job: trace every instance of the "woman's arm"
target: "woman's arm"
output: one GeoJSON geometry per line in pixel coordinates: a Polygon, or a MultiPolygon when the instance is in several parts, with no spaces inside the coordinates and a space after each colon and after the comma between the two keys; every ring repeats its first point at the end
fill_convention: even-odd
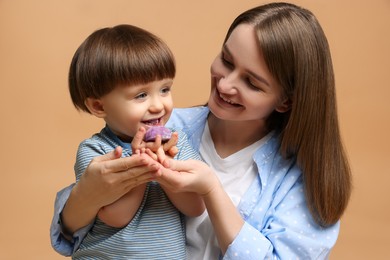
{"type": "Polygon", "coordinates": [[[229,246],[234,240],[237,236],[244,224],[245,223],[241,216],[232,202],[230,198],[221,185],[216,185],[211,191],[206,194],[202,196],[208,212],[209,217],[213,226],[216,237],[218,241],[221,252],[224,254],[229,246]]]}
{"type": "Polygon", "coordinates": [[[80,178],[79,183],[71,185],[58,192],[55,201],[55,209],[50,229],[51,244],[56,251],[62,255],[69,256],[77,249],[91,227],[96,216],[101,207],[108,205],[117,200],[134,187],[149,181],[159,174],[156,162],[145,155],[141,155],[121,158],[122,152],[122,148],[118,147],[111,152],[104,155],[95,157],[90,163],[80,178]]]}
{"type": "MultiPolygon", "coordinates": [[[[259,189],[253,192],[244,204],[251,204],[249,211],[238,212],[216,176],[208,166],[201,162],[192,160],[186,161],[170,161],[170,169],[162,169],[162,175],[156,179],[176,192],[181,191],[195,192],[202,196],[220,247],[225,259],[254,259],[275,258],[287,259],[294,258],[317,259],[326,259],[338,236],[339,224],[327,227],[320,227],[313,220],[307,207],[304,195],[302,182],[299,173],[287,174],[282,183],[276,179],[272,189],[262,190],[261,195],[259,189]]],[[[272,184],[268,182],[267,187],[272,184]]],[[[283,177],[283,173],[278,175],[283,177]]]]}
{"type": "Polygon", "coordinates": [[[79,230],[75,233],[71,234],[68,237],[66,230],[64,230],[61,221],[60,215],[74,185],[74,183],[58,192],[55,199],[54,209],[54,213],[51,224],[50,229],[50,234],[51,244],[54,250],[60,254],[66,256],[70,256],[79,246],[80,241],[86,236],[90,228],[88,225],[84,228],[79,230]]]}
{"type": "Polygon", "coordinates": [[[130,157],[120,158],[122,151],[119,146],[114,151],[102,156],[97,157],[93,159],[82,176],[79,181],[72,190],[65,206],[62,212],[62,223],[71,234],[92,222],[101,208],[114,202],[135,187],[149,181],[155,176],[157,168],[155,161],[150,158],[146,155],[135,155],[130,157]]]}
{"type": "Polygon", "coordinates": [[[170,159],[169,164],[170,169],[166,169],[162,168],[162,175],[156,179],[158,180],[162,185],[175,192],[193,192],[199,194],[204,201],[206,207],[212,223],[222,252],[225,252],[227,248],[233,241],[239,232],[244,223],[242,218],[233,204],[230,198],[224,190],[216,176],[210,168],[203,162],[195,160],[179,161],[170,159]],[[175,170],[173,172],[169,170],[175,170]]]}

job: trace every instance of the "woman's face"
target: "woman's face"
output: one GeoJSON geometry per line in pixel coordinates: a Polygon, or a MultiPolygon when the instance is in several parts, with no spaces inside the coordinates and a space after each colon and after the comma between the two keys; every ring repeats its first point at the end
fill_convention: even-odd
{"type": "Polygon", "coordinates": [[[283,97],[282,90],[278,83],[273,78],[266,65],[258,44],[253,26],[248,24],[241,24],[235,28],[223,47],[221,52],[216,58],[211,66],[211,90],[208,105],[212,113],[217,117],[223,120],[242,121],[260,120],[265,121],[273,111],[284,112],[288,110],[288,103],[283,97]]]}

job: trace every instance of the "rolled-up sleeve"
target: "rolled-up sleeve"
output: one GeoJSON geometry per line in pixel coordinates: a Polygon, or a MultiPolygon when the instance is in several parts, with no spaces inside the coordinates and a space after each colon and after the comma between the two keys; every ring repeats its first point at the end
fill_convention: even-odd
{"type": "Polygon", "coordinates": [[[272,251],[272,246],[269,240],[265,237],[256,229],[246,222],[245,223],[241,230],[233,242],[228,248],[223,258],[224,260],[239,259],[256,260],[265,258],[269,251],[272,251]]]}
{"type": "Polygon", "coordinates": [[[301,225],[296,223],[291,218],[291,225],[282,224],[277,220],[270,224],[267,229],[260,231],[247,222],[244,225],[232,243],[228,248],[223,258],[225,260],[236,259],[243,259],[247,260],[254,259],[327,259],[331,249],[336,242],[339,230],[339,222],[332,226],[327,228],[321,228],[317,226],[311,226],[310,222],[301,221],[301,225]],[[306,232],[310,229],[310,235],[306,232]]]}
{"type": "Polygon", "coordinates": [[[74,185],[74,183],[58,192],[56,196],[54,207],[54,214],[50,228],[50,236],[52,247],[56,251],[60,254],[66,256],[71,256],[79,247],[81,242],[87,234],[91,227],[92,227],[93,223],[79,230],[74,233],[72,241],[67,240],[64,236],[62,232],[62,227],[60,217],[60,215],[64,207],[72,189],[74,185]]]}
{"type": "MultiPolygon", "coordinates": [[[[273,194],[273,204],[266,210],[263,219],[265,221],[260,223],[255,220],[260,218],[261,212],[265,209],[264,205],[255,207],[253,211],[232,243],[228,248],[223,258],[224,260],[239,259],[326,259],[337,240],[340,226],[340,222],[327,227],[321,227],[315,223],[307,207],[303,191],[302,184],[299,179],[287,189],[284,189],[282,184],[280,192],[273,194]]],[[[271,202],[271,197],[265,199],[271,202]]],[[[284,184],[289,182],[285,180],[284,184]]]]}

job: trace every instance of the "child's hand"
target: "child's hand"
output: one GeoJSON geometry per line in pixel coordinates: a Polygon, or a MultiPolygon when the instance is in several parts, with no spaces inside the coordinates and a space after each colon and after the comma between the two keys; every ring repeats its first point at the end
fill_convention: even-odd
{"type": "Polygon", "coordinates": [[[171,139],[167,142],[163,144],[163,151],[164,151],[166,155],[170,156],[171,158],[175,157],[178,152],[178,149],[176,145],[177,145],[178,141],[178,134],[177,132],[173,132],[171,136],[171,139]]]}
{"type": "Polygon", "coordinates": [[[163,144],[161,136],[157,135],[154,142],[145,142],[144,139],[146,131],[142,126],[137,132],[133,139],[131,144],[133,153],[146,153],[154,159],[159,162],[163,164],[164,161],[166,161],[166,156],[173,158],[178,152],[177,146],[178,138],[178,133],[176,132],[172,133],[171,139],[167,142],[163,144]]]}
{"type": "Polygon", "coordinates": [[[144,138],[146,131],[144,127],[140,127],[139,129],[133,138],[133,139],[131,144],[133,153],[141,152],[145,152],[146,149],[150,149],[151,151],[156,152],[161,145],[161,137],[159,136],[157,136],[154,142],[146,142],[145,143],[144,138]]]}

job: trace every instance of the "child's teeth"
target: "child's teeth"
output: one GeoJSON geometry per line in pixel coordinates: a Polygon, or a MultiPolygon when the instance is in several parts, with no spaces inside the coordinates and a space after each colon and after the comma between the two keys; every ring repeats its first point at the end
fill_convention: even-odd
{"type": "Polygon", "coordinates": [[[157,119],[155,120],[151,120],[146,123],[149,125],[158,125],[159,124],[159,120],[157,119]]]}

